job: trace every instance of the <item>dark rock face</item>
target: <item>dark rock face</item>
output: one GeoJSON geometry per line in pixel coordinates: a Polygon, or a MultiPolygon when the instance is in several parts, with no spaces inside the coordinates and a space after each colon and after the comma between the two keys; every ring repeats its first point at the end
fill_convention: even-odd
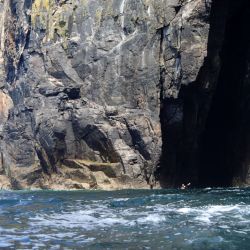
{"type": "Polygon", "coordinates": [[[161,115],[163,135],[163,154],[162,159],[164,163],[161,170],[161,181],[164,186],[178,186],[186,182],[192,182],[194,186],[227,186],[249,184],[249,110],[248,106],[249,86],[248,72],[249,68],[249,52],[250,44],[248,28],[250,9],[249,1],[235,1],[225,0],[223,1],[213,1],[209,20],[210,28],[208,43],[208,54],[195,81],[186,86],[181,87],[178,98],[174,99],[165,99],[161,115]]]}
{"type": "Polygon", "coordinates": [[[249,1],[227,1],[227,16],[222,47],[220,54],[221,66],[216,89],[206,123],[206,128],[202,138],[202,161],[203,169],[200,170],[200,182],[204,185],[222,186],[239,185],[243,183],[249,184],[249,127],[250,123],[249,116],[249,93],[250,95],[249,68],[250,36],[248,23],[250,22],[250,5],[249,1]],[[235,30],[237,30],[237,36],[235,36],[235,30]],[[212,176],[214,171],[216,175],[212,176]]]}
{"type": "MultiPolygon", "coordinates": [[[[161,135],[160,112],[161,100],[168,98],[177,98],[181,84],[188,84],[195,80],[206,55],[207,47],[209,4],[202,1],[136,1],[132,0],[96,1],[73,0],[69,1],[40,0],[30,1],[11,1],[5,0],[2,4],[2,55],[6,80],[2,85],[2,92],[14,103],[5,108],[5,114],[10,113],[1,124],[3,128],[1,144],[3,173],[10,178],[13,187],[20,188],[30,186],[51,187],[50,181],[75,183],[79,186],[93,185],[93,181],[85,182],[66,177],[65,160],[70,159],[96,163],[114,164],[122,171],[118,176],[126,179],[128,185],[139,184],[145,186],[155,183],[154,172],[159,165],[162,145],[161,135]]],[[[95,186],[103,187],[97,183],[99,177],[95,176],[96,182],[95,186]]],[[[91,164],[85,164],[81,171],[87,167],[91,164]]]]}
{"type": "MultiPolygon", "coordinates": [[[[96,0],[70,0],[66,1],[50,0],[5,0],[0,2],[0,26],[1,30],[0,71],[0,177],[12,188],[38,187],[43,188],[102,188],[107,189],[137,187],[148,187],[160,181],[162,186],[176,186],[186,181],[209,184],[217,167],[214,163],[217,156],[212,153],[211,162],[205,160],[210,154],[213,139],[221,130],[214,132],[212,122],[216,119],[223,121],[222,116],[218,118],[220,112],[229,111],[228,107],[216,108],[229,78],[232,95],[235,88],[231,77],[225,78],[225,72],[233,67],[229,62],[227,50],[233,49],[235,45],[229,31],[233,24],[242,26],[246,20],[236,18],[243,5],[243,0],[234,8],[229,1],[213,2],[211,10],[211,1],[193,0],[166,0],[162,1],[114,0],[110,1],[96,0]]],[[[241,51],[231,56],[241,61],[236,70],[237,79],[247,88],[247,71],[240,71],[248,62],[248,57],[240,59],[244,51],[248,49],[248,40],[242,44],[241,51]]],[[[243,114],[238,127],[244,126],[236,147],[243,148],[247,153],[247,144],[242,143],[242,138],[247,135],[247,125],[242,106],[247,104],[247,95],[233,102],[243,114]]],[[[239,172],[232,172],[228,182],[232,182],[235,176],[241,176],[240,183],[246,182],[247,162],[242,167],[225,167],[239,172]]],[[[237,153],[234,158],[242,163],[245,158],[237,153]]],[[[225,129],[223,137],[233,132],[229,129],[225,129]]],[[[234,127],[234,138],[238,136],[236,127],[234,127]]],[[[240,93],[242,88],[234,81],[240,93]]],[[[220,145],[226,142],[222,140],[215,148],[220,145]]],[[[244,27],[240,33],[242,40],[244,27]]],[[[231,99],[224,99],[228,104],[231,99]]],[[[225,170],[220,167],[220,174],[225,170]]],[[[218,182],[223,178],[219,175],[218,182]]]]}
{"type": "MultiPolygon", "coordinates": [[[[221,60],[220,55],[224,38],[224,34],[228,11],[227,7],[228,1],[214,1],[211,6],[210,16],[203,17],[210,23],[210,27],[207,48],[207,55],[202,65],[196,78],[187,85],[182,85],[177,98],[164,98],[161,113],[162,134],[163,142],[162,165],[159,172],[161,184],[165,187],[174,186],[179,186],[183,183],[191,182],[193,186],[202,185],[200,181],[202,173],[206,168],[208,172],[210,166],[204,167],[205,158],[202,154],[202,142],[206,128],[207,117],[210,109],[213,96],[216,91],[218,77],[221,65],[221,60]]],[[[216,171],[211,172],[210,181],[217,175],[216,171]]]]}

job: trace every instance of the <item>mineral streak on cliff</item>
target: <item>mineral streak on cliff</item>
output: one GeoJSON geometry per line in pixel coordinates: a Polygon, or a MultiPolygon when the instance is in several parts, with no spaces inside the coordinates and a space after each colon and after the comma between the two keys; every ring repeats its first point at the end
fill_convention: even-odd
{"type": "Polygon", "coordinates": [[[197,163],[206,158],[202,145],[207,118],[220,69],[220,53],[222,46],[227,17],[227,9],[214,1],[211,12],[211,1],[205,0],[90,0],[0,0],[0,28],[1,34],[0,61],[0,119],[1,178],[7,179],[13,188],[37,187],[42,188],[102,188],[106,189],[138,187],[147,187],[159,181],[162,186],[175,186],[185,181],[191,181],[198,184],[210,166],[202,167],[197,163]]]}

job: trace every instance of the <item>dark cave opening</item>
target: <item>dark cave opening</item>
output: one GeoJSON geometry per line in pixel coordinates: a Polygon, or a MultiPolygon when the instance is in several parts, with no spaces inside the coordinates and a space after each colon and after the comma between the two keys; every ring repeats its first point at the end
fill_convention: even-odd
{"type": "Polygon", "coordinates": [[[229,6],[223,45],[220,55],[221,67],[215,92],[211,105],[201,143],[201,158],[199,170],[199,186],[229,186],[241,184],[245,181],[248,167],[246,162],[249,142],[250,115],[249,111],[250,83],[247,78],[248,71],[250,36],[249,30],[250,16],[250,5],[249,1],[229,1],[229,6]]]}
{"type": "Polygon", "coordinates": [[[162,149],[161,165],[158,171],[158,175],[161,186],[166,188],[169,187],[180,187],[182,183],[187,183],[191,182],[193,187],[198,184],[199,150],[198,138],[199,138],[201,125],[204,119],[202,112],[206,103],[207,103],[208,95],[200,90],[195,83],[188,85],[181,88],[178,99],[170,98],[166,98],[163,102],[161,113],[162,133],[163,146],[162,149]]]}
{"type": "Polygon", "coordinates": [[[250,2],[246,0],[223,0],[219,1],[213,1],[210,19],[210,30],[208,46],[208,55],[201,70],[196,82],[182,87],[177,99],[162,99],[161,117],[163,146],[162,150],[161,165],[157,174],[162,187],[178,187],[183,183],[192,182],[192,187],[221,186],[227,186],[240,185],[246,182],[250,161],[250,82],[248,76],[250,72],[249,60],[250,36],[249,28],[250,18],[250,2]],[[204,88],[205,82],[210,82],[210,88],[204,88]]]}

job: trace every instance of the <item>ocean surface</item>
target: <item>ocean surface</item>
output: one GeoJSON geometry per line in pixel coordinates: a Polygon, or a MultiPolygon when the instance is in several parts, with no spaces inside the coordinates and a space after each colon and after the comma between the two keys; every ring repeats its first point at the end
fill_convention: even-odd
{"type": "Polygon", "coordinates": [[[139,249],[194,249],[201,250],[210,249],[217,250],[222,249],[229,250],[233,249],[250,250],[250,189],[213,189],[184,190],[128,190],[107,192],[99,191],[0,191],[0,249],[139,249]]]}

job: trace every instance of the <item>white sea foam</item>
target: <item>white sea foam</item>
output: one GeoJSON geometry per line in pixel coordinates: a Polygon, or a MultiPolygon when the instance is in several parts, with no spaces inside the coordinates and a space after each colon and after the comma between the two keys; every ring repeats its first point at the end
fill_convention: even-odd
{"type": "Polygon", "coordinates": [[[210,221],[211,215],[207,214],[202,213],[204,214],[201,215],[196,217],[195,220],[205,223],[209,224],[210,222],[211,224],[211,219],[210,221]]]}
{"type": "Polygon", "coordinates": [[[114,214],[112,209],[106,207],[101,209],[97,208],[89,210],[82,210],[59,214],[52,214],[48,216],[44,216],[40,215],[35,217],[30,222],[38,227],[45,227],[43,226],[54,228],[81,228],[87,230],[93,230],[97,228],[102,228],[111,227],[115,225],[132,226],[139,224],[158,224],[162,222],[166,221],[165,216],[159,213],[154,212],[150,213],[146,211],[142,212],[135,211],[134,209],[125,209],[119,212],[114,214]]]}
{"type": "MultiPolygon", "coordinates": [[[[188,216],[193,220],[203,224],[215,224],[226,219],[226,218],[230,218],[230,221],[234,220],[236,222],[234,223],[243,224],[241,223],[246,224],[250,222],[249,218],[250,212],[250,205],[244,205],[240,204],[236,205],[215,205],[200,207],[183,207],[175,210],[178,214],[188,216]]],[[[227,225],[222,225],[221,228],[227,229],[230,227],[227,225]]],[[[161,211],[165,210],[161,207],[161,211]]],[[[172,211],[175,211],[173,208],[172,211]]]]}
{"type": "Polygon", "coordinates": [[[243,231],[237,230],[232,230],[235,232],[240,234],[244,234],[247,235],[248,233],[243,231]]]}
{"type": "MultiPolygon", "coordinates": [[[[215,225],[226,233],[234,232],[242,236],[249,234],[248,229],[250,210],[250,205],[241,204],[235,205],[218,205],[194,206],[188,202],[183,200],[183,202],[175,200],[171,203],[164,204],[150,203],[142,209],[140,205],[136,205],[127,198],[103,199],[99,203],[94,202],[84,205],[80,202],[78,207],[66,212],[47,214],[41,214],[30,220],[32,226],[41,230],[46,227],[53,231],[59,229],[63,231],[69,230],[72,234],[67,235],[61,234],[51,234],[52,238],[62,239],[63,237],[74,238],[78,236],[79,228],[83,233],[79,241],[85,242],[97,240],[91,238],[96,230],[99,232],[105,232],[110,230],[110,228],[117,230],[122,227],[127,227],[135,229],[142,224],[144,228],[160,227],[164,227],[168,230],[168,225],[172,225],[174,230],[172,235],[183,235],[183,238],[187,233],[181,229],[190,226],[190,232],[195,233],[195,227],[200,228],[201,232],[215,225]],[[116,207],[111,206],[112,202],[128,202],[128,206],[116,207]],[[190,220],[194,225],[194,229],[190,225],[190,220]],[[172,224],[180,220],[180,224],[172,224]],[[133,207],[128,207],[131,203],[133,207]],[[236,223],[239,227],[235,228],[236,223]]],[[[157,199],[157,195],[155,195],[149,198],[157,199]]]]}
{"type": "Polygon", "coordinates": [[[165,216],[157,214],[152,214],[148,215],[148,216],[137,219],[137,222],[140,223],[149,223],[147,222],[154,223],[158,223],[166,221],[166,220],[165,216]]]}
{"type": "Polygon", "coordinates": [[[54,214],[48,217],[46,216],[39,216],[35,217],[32,221],[32,223],[34,223],[38,226],[60,227],[69,228],[78,228],[76,227],[82,228],[86,230],[92,230],[97,227],[108,227],[112,226],[116,224],[128,225],[130,222],[127,220],[123,218],[110,213],[100,214],[97,213],[97,211],[92,211],[86,210],[88,211],[79,210],[81,211],[76,211],[69,213],[58,214],[54,214]],[[91,215],[89,214],[95,214],[96,212],[97,216],[91,215]]]}
{"type": "Polygon", "coordinates": [[[229,205],[225,206],[219,205],[216,205],[212,206],[208,206],[206,211],[207,213],[216,214],[220,214],[226,212],[230,212],[234,210],[239,210],[239,206],[237,205],[231,206],[229,205]]]}
{"type": "Polygon", "coordinates": [[[128,201],[130,199],[128,198],[115,198],[117,199],[113,199],[113,201],[128,201]]]}
{"type": "Polygon", "coordinates": [[[180,214],[181,213],[186,214],[191,212],[195,210],[193,209],[188,207],[184,207],[177,210],[180,214]]]}
{"type": "MultiPolygon", "coordinates": [[[[8,242],[10,243],[6,242],[0,242],[0,247],[3,248],[1,247],[7,248],[12,246],[12,243],[8,242]]],[[[0,239],[1,241],[1,237],[0,239]]]]}

